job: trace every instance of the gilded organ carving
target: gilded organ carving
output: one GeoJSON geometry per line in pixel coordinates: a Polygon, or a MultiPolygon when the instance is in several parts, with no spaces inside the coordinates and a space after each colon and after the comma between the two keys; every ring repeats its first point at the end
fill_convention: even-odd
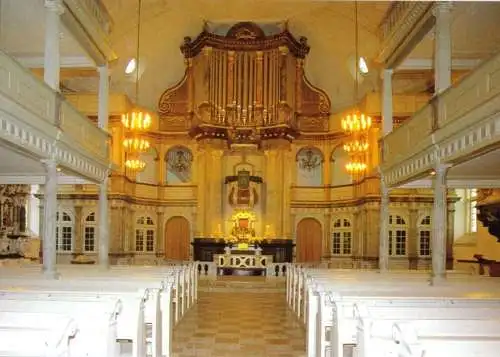
{"type": "Polygon", "coordinates": [[[189,131],[190,135],[198,140],[208,138],[225,140],[230,143],[257,144],[266,139],[284,138],[291,141],[300,135],[300,131],[327,131],[330,112],[330,101],[326,93],[312,85],[305,76],[303,67],[305,59],[310,50],[305,37],[295,39],[284,24],[260,26],[250,22],[240,22],[228,29],[222,25],[206,25],[202,32],[194,39],[186,37],[181,49],[186,61],[186,71],[182,80],[176,85],[164,92],[159,101],[160,129],[166,131],[189,131]]]}

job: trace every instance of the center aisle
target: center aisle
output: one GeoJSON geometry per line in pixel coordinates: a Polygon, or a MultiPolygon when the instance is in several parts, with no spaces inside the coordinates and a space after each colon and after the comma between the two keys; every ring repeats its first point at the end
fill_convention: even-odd
{"type": "Polygon", "coordinates": [[[302,357],[306,355],[305,348],[305,332],[291,312],[287,309],[284,293],[267,292],[240,292],[200,292],[198,301],[174,330],[173,357],[230,357],[302,357]]]}

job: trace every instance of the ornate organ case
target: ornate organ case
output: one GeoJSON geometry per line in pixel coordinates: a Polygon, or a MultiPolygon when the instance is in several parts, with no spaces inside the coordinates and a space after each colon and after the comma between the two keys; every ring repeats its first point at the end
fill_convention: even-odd
{"type": "Polygon", "coordinates": [[[248,143],[259,144],[262,140],[278,138],[294,139],[302,132],[318,132],[327,131],[330,112],[330,101],[326,93],[310,84],[304,73],[304,60],[310,49],[304,36],[296,40],[287,29],[286,24],[260,26],[249,22],[242,22],[231,27],[220,25],[210,29],[208,23],[197,39],[185,38],[181,50],[185,58],[186,70],[183,79],[176,85],[166,90],[159,101],[160,130],[169,131],[188,131],[195,139],[213,138],[226,140],[230,143],[248,143]]]}

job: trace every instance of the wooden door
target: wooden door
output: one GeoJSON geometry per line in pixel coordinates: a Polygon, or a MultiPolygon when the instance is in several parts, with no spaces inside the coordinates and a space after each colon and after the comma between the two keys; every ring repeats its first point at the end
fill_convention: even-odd
{"type": "Polygon", "coordinates": [[[165,258],[172,260],[189,260],[190,246],[190,232],[189,221],[184,217],[177,216],[169,219],[166,225],[165,232],[165,258]]]}
{"type": "Polygon", "coordinates": [[[296,236],[296,262],[318,262],[321,260],[322,246],[322,228],[320,222],[313,218],[305,218],[300,221],[297,227],[296,236]]]}

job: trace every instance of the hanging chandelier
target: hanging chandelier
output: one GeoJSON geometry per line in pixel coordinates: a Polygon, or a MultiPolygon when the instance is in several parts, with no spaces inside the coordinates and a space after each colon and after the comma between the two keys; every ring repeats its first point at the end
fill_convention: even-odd
{"type": "MultiPolygon", "coordinates": [[[[349,162],[345,165],[345,169],[352,175],[359,175],[364,173],[367,169],[366,158],[366,154],[369,148],[368,134],[372,124],[372,118],[355,109],[346,115],[341,121],[341,127],[348,138],[343,146],[344,150],[349,154],[349,162]]],[[[354,103],[358,103],[359,62],[358,47],[358,9],[357,1],[355,1],[355,69],[354,92],[354,103]]]]}
{"type": "MultiPolygon", "coordinates": [[[[151,128],[152,122],[151,114],[144,110],[136,108],[128,112],[123,114],[121,120],[125,133],[123,141],[123,145],[126,153],[125,167],[135,174],[144,170],[147,164],[142,160],[141,155],[150,149],[151,144],[145,134],[151,128]]],[[[139,81],[140,59],[140,36],[141,14],[142,1],[138,0],[138,5],[137,45],[135,70],[136,72],[135,95],[135,101],[137,105],[139,97],[139,81]]]]}

